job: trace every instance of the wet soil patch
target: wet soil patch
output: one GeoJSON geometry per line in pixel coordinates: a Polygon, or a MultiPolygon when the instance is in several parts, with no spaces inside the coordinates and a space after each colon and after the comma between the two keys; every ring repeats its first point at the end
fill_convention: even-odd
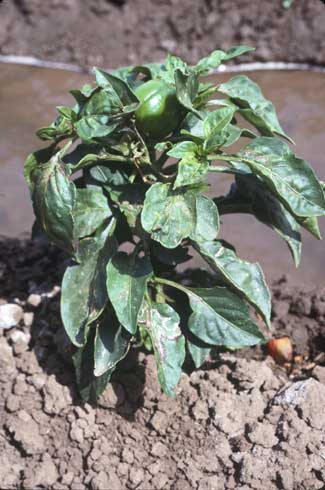
{"type": "Polygon", "coordinates": [[[60,278],[65,266],[65,257],[53,247],[14,240],[0,241],[0,321],[18,325],[0,330],[0,470],[1,488],[33,488],[114,490],[123,489],[212,489],[258,490],[262,489],[309,490],[323,489],[325,482],[325,418],[324,414],[325,394],[325,290],[306,290],[292,285],[283,276],[273,286],[273,327],[275,335],[290,335],[295,345],[295,362],[290,366],[278,366],[261,348],[249,349],[238,353],[216,352],[200,371],[184,373],[175,400],[169,399],[159,389],[153,356],[136,350],[127,358],[96,406],[82,405],[79,400],[69,359],[69,344],[63,334],[59,317],[60,278]]]}

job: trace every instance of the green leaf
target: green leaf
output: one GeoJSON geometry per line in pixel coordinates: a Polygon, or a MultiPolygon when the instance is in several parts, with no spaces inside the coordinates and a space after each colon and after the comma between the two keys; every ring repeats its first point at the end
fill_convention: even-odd
{"type": "Polygon", "coordinates": [[[203,120],[208,113],[201,111],[201,115],[199,119],[199,117],[192,113],[188,113],[185,118],[182,124],[181,134],[191,137],[196,143],[201,144],[203,143],[205,137],[203,124],[203,120]]]}
{"type": "Polygon", "coordinates": [[[133,112],[139,107],[140,103],[136,96],[129,86],[127,82],[118,77],[104,71],[98,68],[94,68],[97,84],[104,89],[108,96],[110,100],[118,101],[121,112],[126,113],[133,112]]]}
{"type": "Polygon", "coordinates": [[[129,350],[131,337],[127,331],[119,324],[116,318],[112,313],[112,311],[107,310],[100,319],[96,329],[96,334],[94,348],[94,357],[95,365],[94,372],[95,376],[100,376],[108,371],[113,372],[118,362],[122,360],[127,354],[129,350]]]}
{"type": "Polygon", "coordinates": [[[74,238],[81,238],[92,234],[107,220],[113,215],[109,207],[108,202],[101,188],[93,188],[77,189],[75,205],[73,210],[74,222],[74,238]]]}
{"type": "Polygon", "coordinates": [[[243,54],[256,50],[255,49],[247,46],[234,46],[226,51],[218,50],[214,51],[208,56],[202,59],[195,65],[194,70],[201,75],[206,74],[213,69],[216,69],[223,61],[227,61],[233,58],[240,56],[243,54]]]}
{"type": "Polygon", "coordinates": [[[205,181],[208,173],[209,167],[209,161],[203,157],[196,156],[190,157],[192,156],[187,155],[179,162],[177,176],[174,185],[174,189],[181,187],[199,184],[205,181]]]}
{"type": "Polygon", "coordinates": [[[49,161],[53,155],[55,151],[55,143],[49,146],[40,150],[34,152],[28,155],[25,162],[24,167],[24,176],[29,186],[30,192],[32,193],[34,189],[35,182],[37,179],[38,175],[41,170],[41,166],[49,161]]]}
{"type": "Polygon", "coordinates": [[[220,134],[229,124],[232,120],[236,111],[235,107],[231,106],[229,107],[225,107],[208,113],[207,117],[204,119],[203,123],[204,133],[206,138],[214,134],[220,134]]]}
{"type": "Polygon", "coordinates": [[[161,75],[166,82],[170,83],[174,83],[175,81],[175,71],[178,70],[182,71],[184,73],[188,73],[189,69],[189,67],[187,63],[180,58],[169,53],[166,59],[165,66],[166,72],[162,72],[161,75]]]}
{"type": "Polygon", "coordinates": [[[196,74],[192,71],[188,72],[184,72],[180,69],[176,69],[174,73],[176,89],[176,93],[178,101],[188,110],[197,115],[197,117],[201,118],[200,112],[195,109],[193,105],[193,101],[195,100],[198,90],[198,78],[196,74]]]}
{"type": "Polygon", "coordinates": [[[300,225],[308,231],[315,237],[319,240],[322,240],[322,238],[319,226],[317,217],[311,216],[312,217],[307,217],[303,218],[297,217],[297,220],[300,225]]]}
{"type": "Polygon", "coordinates": [[[179,327],[180,318],[173,308],[167,304],[151,304],[148,308],[148,316],[146,324],[152,343],[157,364],[159,381],[164,392],[169,396],[173,397],[175,388],[179,381],[182,373],[182,368],[185,358],[185,340],[179,327]]]}
{"type": "Polygon", "coordinates": [[[139,258],[133,254],[129,256],[124,252],[120,252],[112,258],[107,267],[107,290],[109,298],[113,306],[118,319],[125,329],[132,334],[136,333],[139,312],[147,286],[147,281],[152,275],[152,269],[149,260],[145,257],[139,258]]]}
{"type": "Polygon", "coordinates": [[[190,141],[185,141],[178,143],[171,148],[167,153],[167,155],[168,155],[175,158],[183,158],[187,156],[195,156],[198,150],[198,147],[194,142],[190,141]]]}
{"type": "Polygon", "coordinates": [[[178,246],[184,238],[191,236],[199,241],[204,240],[213,240],[217,235],[219,227],[219,220],[218,211],[213,201],[206,197],[197,194],[197,190],[172,189],[170,184],[155,183],[147,192],[141,217],[141,222],[144,229],[151,234],[152,239],[157,241],[167,248],[174,248],[178,246]]]}
{"type": "Polygon", "coordinates": [[[190,303],[191,308],[193,312],[189,319],[188,327],[194,335],[204,342],[211,345],[221,345],[227,348],[234,349],[255,345],[265,341],[264,337],[257,327],[250,319],[248,309],[245,303],[236,295],[224,287],[215,287],[206,289],[202,288],[192,289],[186,288],[190,303]]]}
{"type": "Polygon", "coordinates": [[[68,118],[62,115],[60,115],[53,124],[47,127],[43,127],[39,129],[36,133],[40,139],[45,141],[50,140],[54,140],[59,138],[72,136],[73,133],[71,116],[68,118]]]}
{"type": "Polygon", "coordinates": [[[97,89],[85,103],[79,116],[81,118],[74,124],[78,135],[82,140],[89,141],[95,138],[105,137],[113,133],[118,126],[123,122],[123,118],[125,112],[127,113],[126,107],[123,106],[123,103],[114,90],[102,89],[97,89]]]}
{"type": "Polygon", "coordinates": [[[107,164],[105,165],[96,165],[90,168],[89,173],[92,178],[101,183],[110,186],[121,186],[129,183],[129,177],[127,173],[123,169],[115,167],[117,166],[113,164],[111,167],[107,164]]]}
{"type": "Polygon", "coordinates": [[[187,343],[188,349],[193,360],[195,367],[198,369],[204,364],[209,357],[209,356],[211,352],[211,347],[207,346],[204,345],[206,344],[200,343],[202,345],[199,345],[187,339],[187,343]]]}
{"type": "Polygon", "coordinates": [[[112,185],[104,185],[105,189],[109,192],[110,197],[118,206],[119,210],[123,213],[127,220],[129,227],[133,228],[136,227],[138,221],[138,217],[142,210],[145,194],[147,189],[147,185],[139,183],[132,183],[118,186],[112,185]]]}
{"type": "Polygon", "coordinates": [[[271,298],[269,290],[266,284],[263,272],[258,263],[250,263],[239,258],[230,248],[226,248],[221,242],[216,241],[212,242],[205,242],[200,244],[195,247],[203,258],[208,262],[212,269],[220,273],[224,281],[238,292],[244,298],[257,309],[264,319],[267,325],[270,326],[271,304],[271,298]]]}
{"type": "Polygon", "coordinates": [[[277,232],[286,242],[292,254],[296,267],[299,265],[301,254],[301,243],[300,226],[291,214],[281,203],[267,188],[263,182],[253,175],[236,176],[237,187],[235,192],[232,192],[230,196],[225,199],[216,200],[221,212],[233,209],[237,212],[246,212],[254,214],[257,219],[277,232]]]}
{"type": "Polygon", "coordinates": [[[205,157],[201,155],[201,150],[193,141],[184,141],[174,146],[167,154],[175,158],[181,158],[181,160],[178,164],[178,171],[176,180],[174,184],[174,189],[184,186],[198,184],[204,181],[208,173],[209,163],[205,157]]]}
{"type": "Polygon", "coordinates": [[[52,157],[49,162],[42,165],[37,172],[37,178],[34,185],[32,195],[34,210],[37,220],[52,242],[69,253],[73,253],[74,249],[73,238],[73,230],[74,224],[73,215],[73,211],[76,195],[76,190],[74,184],[70,182],[66,174],[61,158],[65,149],[63,149],[52,157]]]}
{"type": "Polygon", "coordinates": [[[106,266],[109,260],[116,251],[116,240],[111,235],[114,229],[114,220],[103,231],[98,233],[97,236],[83,239],[80,243],[80,247],[79,254],[81,263],[72,265],[67,268],[64,275],[62,283],[61,302],[61,316],[66,331],[73,344],[79,347],[85,344],[90,323],[97,319],[105,308],[107,302],[106,279],[106,266]]]}
{"type": "Polygon", "coordinates": [[[236,156],[249,166],[253,172],[259,176],[273,193],[278,196],[285,206],[296,216],[304,217],[313,216],[321,216],[325,214],[325,199],[321,186],[309,164],[305,161],[295,156],[289,147],[284,143],[278,139],[265,137],[258,137],[241,150],[236,156]]]}
{"type": "Polygon", "coordinates": [[[94,372],[94,336],[92,334],[84,347],[79,348],[75,354],[72,357],[76,373],[76,379],[79,393],[83,402],[89,402],[96,403],[97,399],[104,391],[110,379],[113,369],[107,371],[99,377],[95,377],[94,372]]]}
{"type": "Polygon", "coordinates": [[[155,183],[147,192],[141,216],[141,222],[144,230],[151,234],[152,239],[157,241],[167,248],[174,248],[178,246],[184,238],[188,237],[192,230],[193,226],[193,212],[194,196],[193,192],[188,192],[182,189],[172,190],[170,184],[155,183]]]}
{"type": "Polygon", "coordinates": [[[234,77],[224,84],[219,85],[218,91],[228,96],[232,102],[242,109],[240,112],[242,116],[260,130],[261,134],[268,136],[275,134],[279,135],[291,141],[291,140],[284,132],[278,121],[273,104],[264,97],[258,85],[246,76],[242,75],[239,75],[234,77]]]}
{"type": "Polygon", "coordinates": [[[114,119],[110,121],[108,115],[91,115],[82,117],[75,125],[76,130],[79,138],[85,141],[89,141],[95,138],[103,137],[108,135],[114,132],[119,126],[121,121],[118,119],[114,119]]]}
{"type": "Polygon", "coordinates": [[[229,139],[229,133],[227,130],[233,118],[235,111],[235,107],[225,107],[209,113],[205,119],[203,123],[204,132],[205,134],[204,149],[206,152],[210,152],[224,145],[229,139]]]}
{"type": "Polygon", "coordinates": [[[191,239],[199,243],[207,241],[213,240],[217,237],[219,230],[220,225],[218,209],[214,202],[210,199],[205,196],[197,195],[195,202],[195,217],[194,226],[192,231],[190,235],[191,239]]]}

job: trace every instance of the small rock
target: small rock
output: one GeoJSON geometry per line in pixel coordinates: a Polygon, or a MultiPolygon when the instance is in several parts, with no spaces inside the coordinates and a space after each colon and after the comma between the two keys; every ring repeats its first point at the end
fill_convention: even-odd
{"type": "Polygon", "coordinates": [[[36,422],[24,411],[20,411],[17,418],[16,416],[11,422],[6,423],[6,426],[13,438],[23,449],[27,455],[39,454],[43,453],[44,449],[44,441],[39,432],[39,428],[36,422]]]}
{"type": "Polygon", "coordinates": [[[132,451],[128,448],[124,448],[122,452],[122,460],[127,463],[130,464],[132,464],[134,461],[134,455],[132,451]]]}
{"type": "Polygon", "coordinates": [[[315,378],[320,382],[323,384],[325,384],[325,366],[321,366],[318,365],[313,369],[312,373],[315,378]]]}
{"type": "Polygon", "coordinates": [[[34,319],[34,313],[32,312],[25,312],[23,316],[23,321],[25,326],[29,328],[32,326],[34,319]]]}
{"type": "Polygon", "coordinates": [[[41,295],[33,293],[32,295],[31,293],[27,299],[27,303],[36,308],[37,307],[41,304],[42,300],[42,299],[41,295]]]}
{"type": "Polygon", "coordinates": [[[46,381],[46,377],[45,374],[39,373],[41,374],[34,374],[27,379],[27,381],[31,384],[38,390],[39,390],[44,386],[46,381]]]}
{"type": "Polygon", "coordinates": [[[6,407],[9,412],[16,412],[18,409],[19,411],[20,403],[20,397],[12,394],[10,395],[9,395],[6,401],[6,407]]]}
{"type": "Polygon", "coordinates": [[[140,468],[134,468],[134,467],[130,469],[129,478],[132,484],[136,487],[141,483],[143,482],[144,477],[144,473],[142,469],[140,468]]]}
{"type": "Polygon", "coordinates": [[[162,412],[161,411],[157,411],[152,417],[150,422],[153,428],[159,433],[164,433],[169,423],[168,416],[162,412]]]}
{"type": "Polygon", "coordinates": [[[193,416],[196,421],[204,421],[208,419],[209,415],[208,408],[206,402],[202,400],[198,400],[192,409],[193,416]]]}
{"type": "Polygon", "coordinates": [[[166,485],[168,481],[168,478],[166,474],[160,473],[153,477],[153,478],[151,481],[152,488],[156,488],[160,490],[161,489],[165,488],[166,485]]]}
{"type": "Polygon", "coordinates": [[[74,473],[70,471],[69,471],[63,475],[62,480],[62,484],[69,486],[70,486],[74,478],[74,473]]]}
{"type": "Polygon", "coordinates": [[[156,457],[160,457],[164,456],[167,452],[167,449],[165,445],[158,441],[153,446],[151,450],[151,454],[156,457]]]}
{"type": "Polygon", "coordinates": [[[22,320],[23,316],[23,310],[19,305],[13,304],[11,304],[7,303],[9,304],[0,305],[0,328],[7,329],[9,329],[17,325],[22,320]]]}
{"type": "Polygon", "coordinates": [[[266,448],[271,448],[276,445],[279,441],[275,435],[275,427],[266,421],[263,421],[263,423],[254,424],[249,433],[248,432],[248,437],[251,442],[262,446],[266,448]]]}
{"type": "Polygon", "coordinates": [[[10,338],[13,343],[23,343],[27,345],[30,341],[31,337],[30,333],[24,332],[20,330],[15,330],[11,333],[10,338]]]}
{"type": "Polygon", "coordinates": [[[58,473],[55,465],[52,460],[48,457],[43,461],[36,465],[32,473],[29,477],[24,480],[24,486],[27,488],[34,488],[40,486],[47,488],[51,487],[57,481],[58,477],[58,473]]]}
{"type": "Polygon", "coordinates": [[[84,441],[84,432],[82,428],[77,426],[76,423],[73,423],[70,432],[70,438],[75,441],[79,442],[81,445],[84,441]]]}

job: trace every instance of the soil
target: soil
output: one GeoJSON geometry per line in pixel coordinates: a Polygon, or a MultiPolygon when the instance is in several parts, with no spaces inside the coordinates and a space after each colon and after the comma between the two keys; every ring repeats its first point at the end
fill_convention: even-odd
{"type": "Polygon", "coordinates": [[[289,335],[294,342],[295,354],[294,363],[279,367],[260,347],[235,353],[217,351],[201,370],[184,372],[175,399],[168,399],[159,388],[153,356],[135,350],[124,361],[119,372],[99,400],[98,406],[82,405],[78,397],[68,353],[69,345],[63,334],[59,318],[60,277],[65,266],[64,256],[54,248],[26,241],[6,240],[0,243],[0,309],[4,308],[18,326],[0,330],[0,473],[1,489],[30,489],[43,488],[59,490],[72,489],[117,490],[122,489],[235,490],[310,490],[323,489],[325,484],[325,354],[325,290],[309,291],[293,287],[284,276],[273,285],[273,336],[289,335]]]}
{"type": "Polygon", "coordinates": [[[5,0],[0,3],[0,54],[31,55],[50,60],[79,63],[84,66],[101,65],[108,68],[128,64],[162,60],[169,51],[185,57],[188,61],[193,62],[215,49],[226,48],[234,44],[247,44],[257,47],[255,55],[251,55],[245,60],[275,60],[325,64],[325,5],[321,0],[295,1],[290,9],[283,8],[282,0],[267,1],[227,0],[36,0],[5,0]]]}

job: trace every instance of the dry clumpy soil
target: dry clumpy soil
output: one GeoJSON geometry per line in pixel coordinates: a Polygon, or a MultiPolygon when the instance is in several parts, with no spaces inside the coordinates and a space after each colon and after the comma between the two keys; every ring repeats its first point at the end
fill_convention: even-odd
{"type": "Polygon", "coordinates": [[[60,276],[65,265],[61,254],[51,247],[16,241],[2,241],[0,245],[0,322],[7,322],[8,328],[0,330],[0,489],[70,489],[117,490],[121,489],[236,490],[310,490],[323,489],[325,484],[325,362],[323,354],[325,338],[325,290],[309,292],[294,288],[283,278],[274,285],[274,328],[277,335],[290,334],[295,344],[296,362],[290,370],[278,366],[258,348],[237,353],[216,352],[203,369],[183,375],[175,401],[161,394],[157,381],[153,356],[136,351],[126,359],[119,373],[100,399],[97,407],[79,402],[70,365],[58,352],[56,346],[65,342],[58,314],[60,276]],[[10,321],[18,326],[9,328],[10,321]]]}
{"type": "Polygon", "coordinates": [[[32,55],[46,59],[77,63],[84,66],[101,65],[108,68],[128,64],[162,60],[169,51],[185,57],[188,61],[193,62],[215,49],[226,48],[234,44],[247,44],[257,47],[256,54],[245,59],[272,60],[325,63],[325,7],[322,0],[296,0],[289,10],[283,9],[282,0],[264,1],[256,0],[47,0],[3,0],[0,4],[0,54],[32,55]]]}

